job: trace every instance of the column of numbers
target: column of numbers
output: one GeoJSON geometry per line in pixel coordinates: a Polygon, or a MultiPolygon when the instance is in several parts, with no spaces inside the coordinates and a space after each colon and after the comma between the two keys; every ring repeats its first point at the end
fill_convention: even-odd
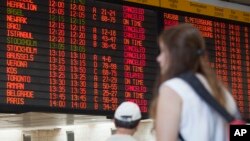
{"type": "Polygon", "coordinates": [[[62,108],[66,107],[66,89],[65,84],[66,86],[66,82],[65,77],[66,79],[65,70],[66,72],[65,63],[65,50],[64,52],[65,46],[65,23],[64,14],[65,5],[64,0],[50,0],[49,3],[49,11],[50,15],[49,28],[49,32],[50,52],[50,106],[53,107],[58,107],[62,108]]]}
{"type": "Polygon", "coordinates": [[[102,64],[103,70],[102,68],[103,81],[102,85],[103,89],[103,110],[112,110],[112,111],[116,109],[118,105],[117,90],[118,90],[117,81],[117,66],[114,62],[113,64],[112,61],[111,56],[103,56],[102,59],[103,63],[102,64]]]}
{"type": "Polygon", "coordinates": [[[243,88],[242,71],[242,67],[241,69],[242,63],[241,59],[242,60],[240,44],[240,26],[236,25],[229,24],[229,40],[231,59],[231,69],[232,89],[233,95],[236,100],[241,112],[243,113],[244,109],[243,100],[243,88]]]}
{"type": "Polygon", "coordinates": [[[87,100],[86,91],[86,56],[85,52],[86,50],[85,45],[86,47],[86,39],[85,41],[86,36],[85,29],[86,31],[85,22],[85,16],[86,18],[85,11],[85,3],[79,1],[71,0],[70,7],[70,48],[71,52],[70,56],[71,60],[70,66],[71,78],[71,94],[72,100],[71,107],[77,109],[86,109],[87,107],[86,98],[87,100]]]}
{"type": "Polygon", "coordinates": [[[226,27],[225,23],[219,22],[214,22],[214,29],[215,47],[215,52],[216,50],[215,57],[215,65],[216,73],[220,80],[222,80],[226,86],[229,86],[228,79],[228,70],[227,54],[226,31],[226,27]]]}
{"type": "MultiPolygon", "coordinates": [[[[247,100],[249,103],[250,99],[250,84],[249,86],[250,82],[250,60],[249,45],[250,37],[249,39],[250,35],[249,37],[250,30],[249,32],[250,29],[248,27],[244,27],[244,47],[246,56],[245,61],[246,59],[246,69],[247,77],[246,75],[247,81],[247,92],[248,98],[247,100]]],[[[250,107],[248,103],[248,112],[250,112],[250,107]]],[[[250,118],[250,114],[249,115],[248,113],[247,118],[250,118]]]]}

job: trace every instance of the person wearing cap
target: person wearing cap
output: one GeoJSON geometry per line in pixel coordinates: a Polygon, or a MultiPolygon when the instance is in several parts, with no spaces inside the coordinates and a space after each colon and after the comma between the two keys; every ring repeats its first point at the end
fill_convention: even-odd
{"type": "Polygon", "coordinates": [[[136,131],[139,123],[141,119],[141,113],[140,109],[138,105],[132,102],[124,102],[116,109],[114,117],[114,122],[117,129],[115,134],[108,138],[107,141],[136,141],[132,136],[136,131]]]}

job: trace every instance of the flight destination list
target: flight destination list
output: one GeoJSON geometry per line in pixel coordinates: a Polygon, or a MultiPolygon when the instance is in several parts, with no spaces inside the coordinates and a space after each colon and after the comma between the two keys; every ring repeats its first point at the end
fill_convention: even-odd
{"type": "Polygon", "coordinates": [[[205,39],[207,49],[208,59],[210,66],[214,69],[216,73],[218,78],[231,90],[233,96],[236,101],[240,111],[243,117],[250,120],[250,107],[249,103],[250,99],[250,59],[249,52],[250,32],[250,28],[249,24],[239,23],[231,21],[222,20],[217,18],[211,18],[203,17],[196,15],[185,14],[179,13],[175,13],[166,11],[162,16],[163,16],[165,28],[169,28],[170,26],[177,25],[181,23],[189,23],[193,25],[200,30],[202,34],[205,39]]]}
{"type": "Polygon", "coordinates": [[[76,111],[86,113],[100,114],[114,111],[121,102],[126,101],[132,101],[138,103],[143,113],[148,113],[149,100],[152,98],[152,88],[155,76],[154,73],[157,66],[155,62],[155,58],[157,54],[156,47],[157,26],[156,13],[142,8],[113,4],[97,1],[73,0],[7,0],[0,3],[1,10],[0,17],[1,22],[0,29],[0,91],[0,105],[4,106],[25,107],[34,111],[39,108],[53,111],[66,109],[70,111],[76,111]]]}

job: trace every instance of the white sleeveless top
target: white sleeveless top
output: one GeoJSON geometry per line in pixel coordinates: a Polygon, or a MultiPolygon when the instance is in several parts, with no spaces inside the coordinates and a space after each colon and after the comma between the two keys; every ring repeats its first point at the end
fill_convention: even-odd
{"type": "MultiPolygon", "coordinates": [[[[162,86],[167,86],[174,90],[182,99],[182,110],[181,115],[180,132],[183,137],[185,141],[228,141],[228,128],[225,123],[226,123],[224,119],[215,111],[201,99],[189,84],[183,80],[179,78],[173,78],[163,83],[162,86]]],[[[236,117],[240,119],[240,115],[238,111],[234,100],[230,93],[225,89],[225,93],[227,101],[227,108],[230,113],[236,117]]],[[[207,90],[211,92],[211,90],[205,77],[200,74],[195,74],[203,84],[207,90]]]]}

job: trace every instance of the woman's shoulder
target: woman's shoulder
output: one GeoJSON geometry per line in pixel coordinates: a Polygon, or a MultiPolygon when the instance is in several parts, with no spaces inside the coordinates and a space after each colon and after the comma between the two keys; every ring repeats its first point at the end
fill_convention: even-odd
{"type": "Polygon", "coordinates": [[[167,87],[171,89],[183,99],[186,99],[184,98],[188,95],[185,93],[187,93],[190,87],[189,86],[185,81],[178,77],[173,77],[175,78],[172,78],[163,82],[160,86],[160,89],[164,89],[164,87],[167,87]]]}
{"type": "MultiPolygon", "coordinates": [[[[177,76],[178,77],[174,77],[165,81],[160,85],[163,86],[170,86],[168,85],[172,86],[170,85],[183,84],[188,84],[186,82],[177,76]]],[[[200,80],[200,82],[201,80],[203,84],[206,80],[204,76],[198,73],[196,73],[196,75],[200,80]]]]}
{"type": "Polygon", "coordinates": [[[168,86],[171,87],[177,86],[175,85],[177,84],[185,83],[184,82],[181,78],[175,77],[173,78],[172,78],[163,82],[160,87],[168,86]]]}

